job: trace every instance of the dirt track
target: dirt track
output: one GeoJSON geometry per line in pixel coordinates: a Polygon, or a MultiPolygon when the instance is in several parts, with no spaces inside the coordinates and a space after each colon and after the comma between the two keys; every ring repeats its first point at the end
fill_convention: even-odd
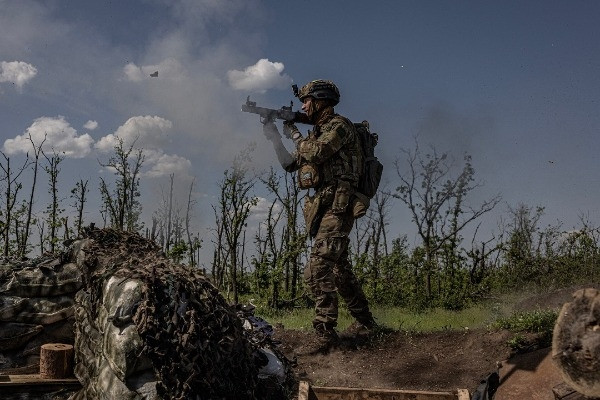
{"type": "Polygon", "coordinates": [[[495,370],[497,363],[507,359],[510,355],[510,349],[506,343],[510,336],[510,331],[490,332],[483,330],[455,332],[439,332],[427,334],[409,334],[402,332],[389,333],[371,343],[358,343],[342,334],[342,346],[325,355],[319,354],[314,355],[298,354],[297,350],[312,339],[312,333],[285,330],[276,332],[276,338],[282,341],[284,351],[289,358],[296,358],[298,365],[296,372],[299,379],[307,380],[317,386],[333,386],[373,388],[431,390],[445,391],[460,388],[472,390],[478,385],[479,381],[495,370]]]}
{"type": "MultiPolygon", "coordinates": [[[[537,349],[533,347],[530,353],[513,355],[507,341],[515,335],[508,331],[469,330],[457,331],[446,331],[424,334],[412,334],[404,332],[391,332],[370,343],[358,341],[342,334],[342,346],[326,355],[318,354],[314,355],[300,354],[302,347],[314,337],[312,333],[276,328],[275,337],[282,342],[282,348],[287,357],[297,361],[296,374],[299,379],[310,381],[313,385],[373,388],[427,390],[447,391],[462,388],[473,392],[483,378],[497,370],[498,361],[503,365],[500,371],[501,386],[494,398],[498,400],[528,399],[537,400],[553,400],[552,387],[563,382],[549,355],[551,349],[537,349]]],[[[516,310],[559,309],[563,303],[571,300],[571,294],[578,288],[569,288],[530,297],[516,305],[516,310]]]]}

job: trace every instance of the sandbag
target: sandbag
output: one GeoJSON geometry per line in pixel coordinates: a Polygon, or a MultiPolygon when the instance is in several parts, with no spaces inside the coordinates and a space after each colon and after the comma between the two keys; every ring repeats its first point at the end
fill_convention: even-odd
{"type": "Polygon", "coordinates": [[[43,330],[43,326],[34,324],[30,324],[10,322],[2,322],[0,325],[0,352],[3,352],[21,347],[25,344],[32,338],[37,335],[43,330]]]}
{"type": "Polygon", "coordinates": [[[142,396],[136,392],[132,391],[126,386],[124,382],[119,379],[110,366],[106,361],[100,365],[99,373],[96,379],[96,387],[99,395],[99,399],[106,400],[112,400],[116,399],[123,400],[141,400],[142,396]]]}
{"type": "Polygon", "coordinates": [[[67,296],[58,296],[60,297],[38,298],[26,298],[19,304],[20,310],[17,314],[13,313],[10,318],[0,315],[0,321],[6,321],[30,323],[45,325],[54,323],[68,318],[74,314],[74,298],[67,296]]]}
{"type": "Polygon", "coordinates": [[[82,277],[80,272],[75,263],[62,264],[60,258],[48,260],[40,264],[28,267],[18,270],[13,270],[10,276],[6,276],[4,282],[0,282],[0,293],[3,294],[24,297],[45,297],[56,296],[74,293],[82,286],[82,277]]]}
{"type": "Polygon", "coordinates": [[[0,321],[14,321],[15,316],[25,307],[25,303],[26,299],[20,297],[14,296],[6,296],[0,295],[0,321]]]}
{"type": "Polygon", "coordinates": [[[135,324],[130,324],[123,328],[117,327],[108,322],[104,333],[103,354],[118,378],[123,381],[129,376],[134,373],[145,369],[152,368],[152,364],[148,357],[141,353],[144,344],[139,335],[135,324]]]}

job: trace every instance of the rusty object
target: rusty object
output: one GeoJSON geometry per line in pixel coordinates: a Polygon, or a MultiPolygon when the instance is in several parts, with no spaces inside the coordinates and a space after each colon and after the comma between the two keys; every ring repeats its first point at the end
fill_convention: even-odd
{"type": "Polygon", "coordinates": [[[299,384],[298,396],[298,400],[354,400],[367,399],[390,400],[470,400],[469,390],[461,389],[451,392],[418,391],[412,390],[379,389],[328,387],[313,386],[308,382],[302,380],[299,384]]]}
{"type": "Polygon", "coordinates": [[[41,345],[40,354],[40,378],[45,379],[60,379],[72,376],[73,372],[73,346],[68,344],[52,343],[41,345]]]}
{"type": "Polygon", "coordinates": [[[573,295],[573,301],[563,305],[554,328],[552,348],[552,357],[566,383],[578,392],[589,397],[600,397],[600,291],[592,288],[577,290],[573,295]]]}

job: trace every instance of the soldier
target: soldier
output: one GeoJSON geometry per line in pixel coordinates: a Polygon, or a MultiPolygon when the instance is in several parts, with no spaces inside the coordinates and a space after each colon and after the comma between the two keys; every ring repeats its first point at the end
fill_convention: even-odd
{"type": "Polygon", "coordinates": [[[354,224],[353,204],[363,160],[358,136],[352,122],[334,112],[334,108],[339,102],[340,94],[335,84],[325,80],[315,80],[302,87],[296,96],[303,102],[302,109],[314,127],[305,138],[293,123],[283,123],[296,147],[291,155],[284,146],[277,128],[273,122],[266,122],[263,129],[266,137],[272,142],[280,163],[287,172],[298,171],[298,184],[301,189],[313,189],[313,194],[307,193],[303,209],[307,230],[313,241],[309,260],[304,270],[304,278],[316,302],[314,324],[318,340],[316,351],[324,352],[338,343],[339,338],[335,330],[338,314],[338,293],[345,301],[351,314],[358,321],[353,324],[354,330],[370,331],[376,326],[363,291],[352,270],[348,252],[349,235],[354,224]]]}

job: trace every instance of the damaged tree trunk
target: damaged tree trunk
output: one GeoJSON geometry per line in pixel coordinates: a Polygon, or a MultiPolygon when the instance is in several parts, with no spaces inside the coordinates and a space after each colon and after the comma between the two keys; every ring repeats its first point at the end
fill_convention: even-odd
{"type": "Polygon", "coordinates": [[[73,367],[73,346],[68,344],[49,343],[41,346],[40,353],[40,377],[43,379],[60,379],[69,377],[72,375],[73,367]]]}

